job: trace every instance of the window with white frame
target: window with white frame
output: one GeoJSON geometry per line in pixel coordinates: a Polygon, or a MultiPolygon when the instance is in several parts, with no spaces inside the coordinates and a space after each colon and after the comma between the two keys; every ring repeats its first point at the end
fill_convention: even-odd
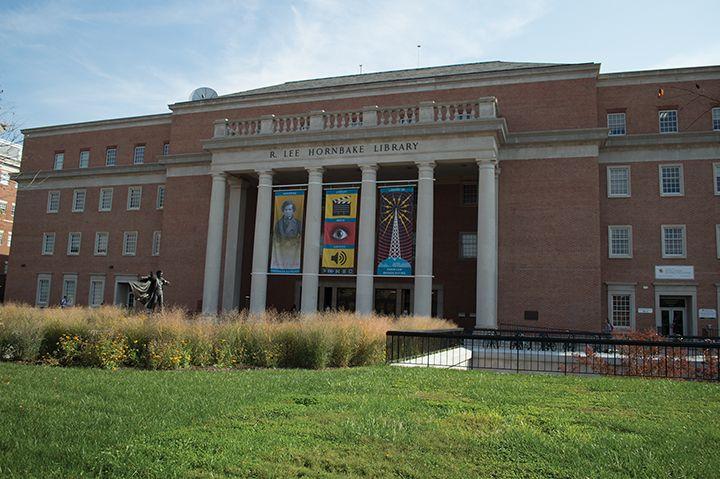
{"type": "Polygon", "coordinates": [[[63,169],[64,159],[64,152],[56,152],[54,156],[54,160],[53,169],[56,170],[61,170],[63,169]]]}
{"type": "Polygon", "coordinates": [[[92,307],[97,307],[102,305],[104,301],[104,294],[105,278],[101,276],[91,276],[90,285],[88,305],[92,307]]]}
{"type": "Polygon", "coordinates": [[[614,198],[615,197],[631,197],[630,176],[630,166],[619,166],[617,167],[607,167],[607,181],[608,197],[614,198]]]}
{"type": "Polygon", "coordinates": [[[713,165],[714,177],[714,191],[715,195],[720,195],[720,163],[717,163],[713,165]]]}
{"type": "Polygon", "coordinates": [[[164,205],[165,191],[165,185],[159,185],[157,191],[156,208],[159,209],[163,209],[164,205]]]}
{"type": "Polygon", "coordinates": [[[4,238],[4,230],[0,230],[0,246],[4,245],[3,244],[4,238]]]}
{"type": "Polygon", "coordinates": [[[610,322],[614,328],[631,328],[631,317],[633,312],[632,303],[632,298],[631,294],[611,294],[610,305],[610,322]]]}
{"type": "Polygon", "coordinates": [[[72,212],[83,212],[85,208],[86,196],[86,190],[83,189],[73,190],[73,203],[72,212]]]}
{"type": "Polygon", "coordinates": [[[462,204],[466,206],[472,206],[478,204],[478,184],[462,184],[462,204]]]}
{"type": "Polygon", "coordinates": [[[80,251],[81,243],[81,232],[70,232],[68,235],[68,242],[67,255],[79,255],[80,251]]]}
{"type": "Polygon", "coordinates": [[[99,256],[105,256],[108,254],[109,232],[96,232],[95,242],[94,255],[99,256]]]}
{"type": "Polygon", "coordinates": [[[160,254],[161,232],[162,231],[154,231],[153,233],[152,250],[152,256],[157,256],[160,254]]]}
{"type": "Polygon", "coordinates": [[[9,232],[8,233],[7,241],[7,245],[9,248],[12,244],[12,231],[11,231],[9,232]]]}
{"type": "Polygon", "coordinates": [[[60,191],[50,191],[48,194],[47,213],[58,213],[60,205],[60,191]]]}
{"type": "Polygon", "coordinates": [[[76,301],[77,283],[77,274],[68,274],[63,276],[63,281],[62,296],[66,298],[68,306],[74,306],[76,301]]]}
{"type": "Polygon", "coordinates": [[[90,151],[88,150],[82,150],[80,151],[79,160],[79,168],[88,168],[89,166],[90,155],[90,151]]]}
{"type": "Polygon", "coordinates": [[[99,196],[99,211],[111,211],[112,207],[113,192],[113,188],[101,188],[99,196]]]}
{"type": "Polygon", "coordinates": [[[660,192],[661,196],[682,196],[684,193],[684,182],[682,165],[660,165],[660,192]]]}
{"type": "Polygon", "coordinates": [[[720,107],[717,107],[712,109],[712,127],[714,131],[720,131],[720,107]]]}
{"type": "Polygon", "coordinates": [[[678,132],[678,121],[677,110],[663,110],[658,112],[659,120],[659,133],[673,133],[678,132]]]}
{"type": "Polygon", "coordinates": [[[52,233],[43,233],[42,248],[42,255],[54,255],[55,236],[55,232],[52,233]]]}
{"type": "Polygon", "coordinates": [[[133,164],[136,164],[134,165],[143,164],[144,162],[145,150],[145,146],[143,145],[139,145],[134,147],[133,164]]]}
{"type": "Polygon", "coordinates": [[[162,155],[164,156],[168,156],[169,154],[169,150],[170,146],[169,142],[165,142],[163,145],[162,150],[162,155]]]}
{"type": "Polygon", "coordinates": [[[663,258],[682,258],[686,257],[686,230],[685,225],[662,225],[662,254],[663,258]]]}
{"type": "Polygon", "coordinates": [[[0,201],[0,215],[5,215],[7,212],[7,205],[8,205],[7,201],[1,200],[0,201]]]}
{"type": "Polygon", "coordinates": [[[135,256],[137,251],[138,232],[127,232],[127,231],[123,233],[123,250],[122,252],[123,256],[135,256]]]}
{"type": "Polygon", "coordinates": [[[13,203],[11,205],[11,216],[15,216],[16,205],[17,204],[13,203]]]}
{"type": "Polygon", "coordinates": [[[2,172],[1,174],[0,172],[0,185],[5,185],[5,186],[9,185],[10,178],[10,174],[6,172],[2,172]]]}
{"type": "Polygon", "coordinates": [[[50,274],[39,274],[37,282],[36,301],[36,306],[41,307],[48,307],[50,298],[51,276],[50,274]]]}
{"type": "Polygon", "coordinates": [[[114,166],[116,165],[117,157],[117,148],[115,147],[108,147],[106,150],[106,166],[114,166]]]}
{"type": "Polygon", "coordinates": [[[607,113],[607,126],[609,130],[609,136],[621,136],[626,134],[626,113],[623,112],[619,113],[607,113]]]}
{"type": "Polygon", "coordinates": [[[608,235],[609,257],[612,258],[632,258],[632,227],[628,225],[612,225],[608,227],[608,235]]]}
{"type": "Polygon", "coordinates": [[[141,205],[142,187],[138,186],[132,186],[128,188],[127,210],[139,210],[141,205]]]}
{"type": "Polygon", "coordinates": [[[460,255],[460,259],[468,259],[477,257],[477,232],[461,232],[459,237],[460,255]]]}

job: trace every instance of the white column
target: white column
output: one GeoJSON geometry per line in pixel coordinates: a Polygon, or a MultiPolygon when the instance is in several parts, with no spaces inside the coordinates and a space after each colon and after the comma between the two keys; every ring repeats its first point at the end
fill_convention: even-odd
{"type": "Polygon", "coordinates": [[[308,181],[307,200],[304,230],[304,241],[301,300],[301,313],[308,314],[317,312],[318,298],[318,279],[320,256],[320,244],[322,209],[322,191],[323,169],[319,167],[307,168],[308,174],[308,181]]]}
{"type": "Polygon", "coordinates": [[[433,234],[434,178],[435,162],[418,163],[418,189],[417,212],[416,239],[414,295],[414,309],[413,314],[417,316],[431,316],[432,290],[433,234]]]}
{"type": "Polygon", "coordinates": [[[243,253],[243,242],[245,226],[246,198],[246,186],[244,181],[230,176],[229,187],[227,225],[223,282],[222,311],[238,310],[240,303],[240,287],[243,253]]]}
{"type": "Polygon", "coordinates": [[[250,312],[255,314],[264,312],[266,307],[268,262],[269,260],[272,201],[272,170],[257,170],[259,178],[256,211],[253,252],[253,257],[250,300],[250,312]]]}
{"type": "Polygon", "coordinates": [[[496,170],[497,162],[495,158],[477,160],[479,168],[478,196],[477,257],[476,328],[497,329],[497,291],[498,269],[497,228],[497,187],[496,170]]]}
{"type": "Polygon", "coordinates": [[[202,310],[203,314],[217,314],[219,297],[222,245],[222,237],[224,222],[226,175],[222,173],[213,173],[212,178],[211,199],[209,212],[206,251],[202,310]]]}
{"type": "Polygon", "coordinates": [[[377,164],[361,165],[362,177],[360,211],[358,235],[357,264],[356,293],[356,313],[361,314],[371,314],[374,309],[374,276],[376,213],[376,190],[377,164]]]}

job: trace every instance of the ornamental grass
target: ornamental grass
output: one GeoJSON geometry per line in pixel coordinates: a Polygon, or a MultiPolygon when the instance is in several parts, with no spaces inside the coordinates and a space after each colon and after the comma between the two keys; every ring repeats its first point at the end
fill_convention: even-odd
{"type": "Polygon", "coordinates": [[[440,319],[417,317],[360,316],[350,312],[327,312],[304,316],[270,311],[258,316],[240,312],[213,317],[189,314],[181,309],[172,309],[160,314],[149,315],[111,306],[96,308],[36,308],[26,305],[8,304],[0,307],[0,361],[38,362],[55,365],[108,368],[129,367],[149,369],[210,368],[303,368],[314,369],[371,365],[383,362],[385,357],[385,333],[389,330],[445,329],[455,327],[452,323],[440,319]]]}

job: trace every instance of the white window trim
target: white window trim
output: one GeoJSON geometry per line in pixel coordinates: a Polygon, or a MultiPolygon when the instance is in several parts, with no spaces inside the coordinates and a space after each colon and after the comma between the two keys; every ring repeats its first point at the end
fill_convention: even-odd
{"type": "Polygon", "coordinates": [[[635,289],[635,284],[613,284],[608,286],[607,289],[608,296],[607,297],[608,308],[607,317],[608,320],[615,330],[627,331],[636,329],[636,312],[635,289]],[[630,295],[630,327],[622,326],[615,326],[613,322],[613,310],[612,297],[615,295],[630,295]]]}
{"type": "Polygon", "coordinates": [[[75,291],[71,301],[69,301],[68,305],[73,307],[76,303],[77,299],[78,274],[76,273],[63,274],[62,290],[62,294],[61,298],[68,296],[66,287],[68,282],[73,282],[75,285],[75,291]]]}
{"type": "Polygon", "coordinates": [[[714,126],[713,118],[717,112],[718,117],[720,117],[720,107],[713,107],[711,111],[711,126],[714,132],[715,131],[720,131],[720,126],[719,128],[715,128],[714,126]]]}
{"type": "Polygon", "coordinates": [[[114,196],[113,188],[101,188],[99,194],[99,196],[98,211],[103,212],[108,212],[112,210],[113,194],[114,196]],[[102,206],[102,204],[103,192],[108,191],[110,192],[110,205],[109,207],[105,209],[102,206]]]}
{"type": "Polygon", "coordinates": [[[661,236],[662,258],[687,258],[687,240],[686,225],[682,224],[662,224],[661,227],[661,236]],[[665,228],[682,228],[683,246],[683,253],[678,255],[672,254],[666,254],[665,249],[665,228]]]}
{"type": "Polygon", "coordinates": [[[142,186],[130,186],[129,188],[128,186],[127,201],[127,210],[130,211],[136,211],[141,209],[142,193],[142,186]],[[135,189],[139,190],[139,194],[138,205],[137,207],[131,207],[130,202],[131,204],[131,192],[134,188],[135,189]]]}
{"type": "Polygon", "coordinates": [[[39,307],[48,307],[50,303],[52,287],[52,275],[47,273],[38,274],[36,284],[36,299],[35,304],[39,307]],[[40,286],[41,280],[48,280],[48,293],[47,302],[41,303],[40,300],[40,286]]]}
{"type": "Polygon", "coordinates": [[[716,224],[716,248],[717,258],[720,259],[720,224],[716,224]]]}
{"type": "Polygon", "coordinates": [[[461,260],[468,260],[472,261],[477,259],[477,254],[479,247],[477,240],[478,240],[477,235],[477,231],[461,231],[458,235],[458,258],[461,260]],[[476,256],[465,256],[463,253],[463,235],[475,235],[476,241],[476,256]]]}
{"type": "Polygon", "coordinates": [[[626,112],[616,112],[612,113],[606,113],[606,125],[608,129],[608,136],[626,136],[627,132],[627,116],[626,112]],[[610,126],[610,115],[623,115],[624,120],[623,125],[624,129],[624,133],[612,133],[612,130],[610,126]]]}
{"type": "Polygon", "coordinates": [[[658,110],[658,132],[661,134],[674,134],[679,132],[679,115],[677,109],[670,109],[666,110],[658,110]],[[661,124],[661,117],[662,113],[667,112],[672,112],[675,111],[676,125],[676,130],[672,131],[667,131],[663,132],[661,124]]]}
{"type": "Polygon", "coordinates": [[[106,151],[105,166],[112,167],[117,166],[118,148],[116,147],[106,147],[106,151]],[[110,150],[114,150],[115,152],[113,162],[111,165],[108,161],[109,159],[109,152],[110,150]]]}
{"type": "Polygon", "coordinates": [[[716,196],[720,196],[720,189],[718,186],[718,177],[720,177],[720,163],[714,163],[713,166],[713,187],[714,193],[716,196]]]}
{"type": "Polygon", "coordinates": [[[70,256],[77,256],[81,253],[80,252],[82,241],[82,233],[80,232],[69,232],[68,234],[67,251],[67,255],[70,256]],[[80,241],[78,247],[78,252],[72,252],[71,249],[71,239],[73,234],[75,234],[79,235],[80,241]]]}
{"type": "Polygon", "coordinates": [[[608,257],[614,259],[628,259],[633,257],[633,232],[632,225],[608,225],[608,257]],[[612,231],[615,229],[629,229],[629,255],[615,254],[612,253],[612,231]]]}
{"type": "Polygon", "coordinates": [[[158,185],[156,196],[156,209],[160,210],[164,209],[165,193],[165,185],[158,185]],[[160,204],[160,199],[161,197],[160,192],[162,189],[163,195],[162,193],[163,202],[164,203],[160,204]]]}
{"type": "Polygon", "coordinates": [[[631,197],[631,165],[618,165],[616,166],[611,166],[607,168],[606,177],[607,175],[607,194],[608,198],[626,198],[631,197]],[[628,190],[627,194],[611,194],[611,169],[626,169],[628,173],[627,177],[628,185],[628,190]]]}
{"type": "Polygon", "coordinates": [[[96,232],[95,238],[94,251],[94,256],[106,256],[108,255],[109,247],[109,241],[110,237],[109,232],[104,232],[100,231],[102,232],[96,232]],[[98,247],[100,235],[106,235],[107,237],[107,241],[106,248],[105,252],[98,252],[98,247]]]}
{"type": "Polygon", "coordinates": [[[87,190],[83,189],[75,189],[74,191],[73,189],[72,208],[71,212],[84,212],[85,207],[87,200],[87,190]],[[85,197],[84,195],[83,205],[82,209],[77,209],[76,206],[77,200],[77,196],[80,192],[84,193],[85,197]]]}
{"type": "Polygon", "coordinates": [[[92,275],[90,278],[89,290],[88,295],[88,307],[98,307],[104,302],[105,284],[105,277],[103,276],[92,275]],[[92,300],[93,300],[93,290],[92,285],[96,281],[102,283],[101,290],[101,304],[94,304],[92,300]]]}
{"type": "Polygon", "coordinates": [[[136,145],[133,150],[133,165],[137,165],[144,164],[144,160],[146,151],[146,145],[136,145]],[[142,157],[139,162],[138,160],[137,162],[137,153],[139,148],[142,148],[143,153],[142,157]]]}
{"type": "Polygon", "coordinates": [[[682,164],[672,163],[662,164],[658,165],[659,181],[659,189],[661,197],[677,197],[684,196],[684,169],[682,164]],[[663,181],[662,170],[666,167],[678,167],[680,176],[680,193],[663,193],[663,181]]]}
{"type": "Polygon", "coordinates": [[[63,170],[64,166],[64,161],[65,153],[63,152],[56,152],[53,157],[53,169],[54,171],[58,171],[63,170]],[[58,157],[61,157],[61,160],[59,164],[59,169],[58,166],[58,157]]]}
{"type": "Polygon", "coordinates": [[[158,256],[160,255],[161,243],[161,239],[162,235],[161,231],[154,231],[153,234],[152,248],[151,255],[154,256],[158,256]]]}
{"type": "Polygon", "coordinates": [[[42,255],[46,256],[50,256],[54,254],[56,235],[54,232],[44,232],[42,238],[41,251],[42,255]],[[50,237],[54,238],[53,239],[53,246],[51,251],[50,252],[46,252],[46,248],[45,247],[46,243],[46,239],[50,237]]]}
{"type": "Polygon", "coordinates": [[[88,149],[83,149],[85,150],[80,150],[78,157],[78,167],[81,168],[87,168],[89,167],[90,157],[90,150],[88,149]],[[83,153],[87,153],[87,164],[83,166],[82,161],[82,159],[83,153]]]}
{"type": "Polygon", "coordinates": [[[122,256],[136,256],[137,254],[139,236],[137,231],[124,231],[123,233],[122,256]],[[127,251],[127,241],[128,237],[133,234],[135,235],[135,251],[131,253],[127,251]]]}
{"type": "Polygon", "coordinates": [[[54,214],[58,213],[60,209],[61,193],[59,190],[53,190],[48,192],[47,207],[47,208],[46,212],[54,214]],[[51,204],[51,199],[53,194],[57,194],[58,198],[58,206],[57,210],[51,210],[50,206],[51,204]]]}

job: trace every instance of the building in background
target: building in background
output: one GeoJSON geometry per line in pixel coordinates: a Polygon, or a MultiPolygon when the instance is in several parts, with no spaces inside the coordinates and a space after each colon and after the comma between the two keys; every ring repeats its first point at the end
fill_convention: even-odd
{"type": "Polygon", "coordinates": [[[6,279],[8,268],[8,260],[12,243],[13,225],[18,183],[10,178],[20,172],[22,145],[0,139],[0,301],[4,301],[6,286],[6,279]]]}
{"type": "Polygon", "coordinates": [[[291,82],[219,97],[204,89],[191,101],[172,104],[170,113],[28,129],[25,136],[14,249],[10,264],[9,298],[42,306],[57,304],[64,295],[77,305],[132,304],[128,282],[150,270],[163,269],[172,286],[165,292],[166,302],[209,313],[238,308],[312,311],[343,308],[367,313],[439,315],[467,327],[599,330],[606,317],[619,329],[657,328],[664,333],[698,334],[716,326],[720,296],[720,100],[720,66],[603,74],[598,63],[558,64],[487,62],[291,82]]]}

